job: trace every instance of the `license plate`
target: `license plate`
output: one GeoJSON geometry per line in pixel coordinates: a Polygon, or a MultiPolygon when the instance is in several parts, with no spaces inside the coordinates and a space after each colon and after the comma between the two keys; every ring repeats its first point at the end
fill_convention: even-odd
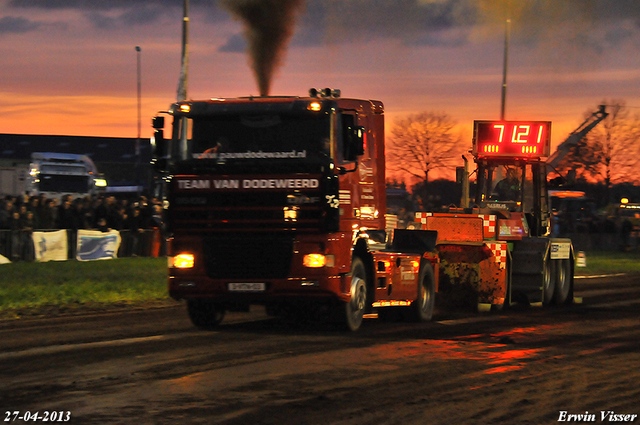
{"type": "Polygon", "coordinates": [[[261,292],[265,291],[266,287],[265,283],[261,282],[255,283],[239,283],[236,282],[228,284],[228,290],[232,292],[261,292]]]}

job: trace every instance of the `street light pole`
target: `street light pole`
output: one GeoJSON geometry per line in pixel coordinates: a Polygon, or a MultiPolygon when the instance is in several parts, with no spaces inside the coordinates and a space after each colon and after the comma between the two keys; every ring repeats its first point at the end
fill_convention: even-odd
{"type": "Polygon", "coordinates": [[[137,136],[139,140],[141,136],[141,47],[136,45],[135,49],[137,53],[137,89],[138,111],[138,129],[137,136]]]}
{"type": "Polygon", "coordinates": [[[183,15],[182,38],[181,68],[177,93],[177,101],[183,101],[187,99],[188,62],[189,56],[188,50],[189,16],[189,0],[184,0],[183,5],[183,15]]]}
{"type": "MultiPolygon", "coordinates": [[[[184,0],[183,5],[182,45],[181,68],[177,93],[177,101],[183,101],[187,99],[188,62],[189,57],[188,46],[189,24],[189,0],[184,0]]],[[[187,159],[187,142],[188,122],[187,117],[182,117],[180,125],[181,129],[180,145],[181,159],[187,159]]]]}
{"type": "Polygon", "coordinates": [[[137,137],[135,145],[135,150],[136,162],[135,166],[136,170],[136,192],[139,196],[140,189],[141,161],[140,149],[141,137],[141,47],[136,45],[135,49],[137,57],[137,128],[137,137]]]}
{"type": "Polygon", "coordinates": [[[506,14],[507,14],[505,26],[505,41],[504,48],[503,71],[503,75],[501,95],[501,110],[500,119],[503,120],[505,119],[505,110],[506,98],[507,80],[508,58],[509,43],[510,37],[510,27],[511,23],[510,14],[510,4],[509,0],[507,0],[507,7],[506,14]]]}

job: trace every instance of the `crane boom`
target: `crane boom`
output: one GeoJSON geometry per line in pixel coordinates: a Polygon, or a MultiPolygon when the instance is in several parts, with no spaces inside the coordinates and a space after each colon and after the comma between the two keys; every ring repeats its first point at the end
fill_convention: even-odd
{"type": "Polygon", "coordinates": [[[546,162],[548,166],[555,168],[570,151],[575,146],[598,124],[609,115],[605,110],[605,105],[600,105],[597,111],[592,113],[587,119],[566,138],[566,140],[559,145],[554,153],[550,156],[546,162]]]}

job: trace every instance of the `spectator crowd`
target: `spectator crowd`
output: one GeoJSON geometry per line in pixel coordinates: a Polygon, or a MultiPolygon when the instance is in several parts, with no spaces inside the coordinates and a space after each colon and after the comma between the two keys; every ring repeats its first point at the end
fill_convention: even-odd
{"type": "Polygon", "coordinates": [[[111,195],[89,196],[74,199],[69,195],[63,196],[60,200],[43,196],[31,196],[25,195],[20,197],[7,196],[0,200],[0,254],[12,259],[31,261],[34,257],[34,248],[31,238],[32,231],[67,230],[70,249],[69,258],[73,258],[73,251],[78,230],[83,229],[107,232],[112,229],[117,230],[125,237],[122,248],[130,255],[146,255],[142,252],[149,243],[144,243],[150,236],[149,230],[156,234],[164,232],[162,203],[156,198],[141,196],[134,200],[118,199],[111,195]]]}
{"type": "Polygon", "coordinates": [[[74,199],[69,195],[63,196],[60,200],[43,196],[31,196],[25,195],[21,197],[6,196],[0,203],[0,230],[20,230],[25,231],[66,229],[70,230],[87,229],[106,231],[110,229],[120,230],[127,230],[135,232],[146,229],[157,229],[162,227],[162,205],[158,199],[141,196],[132,202],[126,199],[116,200],[115,196],[89,196],[74,199]]]}

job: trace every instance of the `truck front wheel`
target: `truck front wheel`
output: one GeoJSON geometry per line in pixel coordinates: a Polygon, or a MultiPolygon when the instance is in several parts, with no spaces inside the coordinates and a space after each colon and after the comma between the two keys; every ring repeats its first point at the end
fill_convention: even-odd
{"type": "Polygon", "coordinates": [[[192,299],[187,301],[187,307],[189,316],[193,324],[197,327],[203,329],[211,329],[215,327],[223,320],[225,313],[224,307],[210,300],[192,299]]]}
{"type": "Polygon", "coordinates": [[[416,321],[423,322],[430,321],[433,315],[435,303],[435,282],[433,270],[429,263],[424,263],[420,275],[418,289],[418,294],[417,298],[412,305],[414,318],[416,321]]]}
{"type": "Polygon", "coordinates": [[[345,323],[348,329],[352,331],[355,331],[359,329],[362,323],[367,301],[367,296],[366,273],[365,267],[361,259],[355,256],[352,261],[351,274],[351,297],[350,301],[346,302],[344,306],[345,319],[345,323]]]}

